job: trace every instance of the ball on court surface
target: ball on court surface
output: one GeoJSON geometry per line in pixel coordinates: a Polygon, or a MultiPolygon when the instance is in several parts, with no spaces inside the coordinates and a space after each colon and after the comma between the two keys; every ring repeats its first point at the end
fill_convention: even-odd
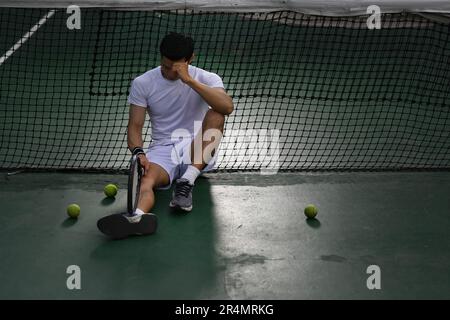
{"type": "Polygon", "coordinates": [[[318,212],[318,210],[314,205],[310,204],[311,205],[306,206],[304,210],[304,213],[306,217],[310,219],[315,218],[318,212]]]}
{"type": "Polygon", "coordinates": [[[115,197],[118,191],[118,189],[116,185],[113,184],[109,184],[104,187],[104,192],[107,197],[115,197]]]}
{"type": "Polygon", "coordinates": [[[78,217],[80,214],[80,207],[76,204],[70,204],[67,208],[67,214],[72,218],[78,218],[78,217]]]}

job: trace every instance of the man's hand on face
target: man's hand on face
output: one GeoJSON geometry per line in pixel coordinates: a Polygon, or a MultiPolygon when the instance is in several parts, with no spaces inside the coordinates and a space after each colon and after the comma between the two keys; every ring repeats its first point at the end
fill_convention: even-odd
{"type": "Polygon", "coordinates": [[[192,80],[191,76],[189,75],[188,68],[188,63],[186,62],[176,62],[178,63],[174,63],[172,67],[174,71],[176,71],[178,75],[181,80],[182,81],[187,84],[188,83],[192,80]]]}

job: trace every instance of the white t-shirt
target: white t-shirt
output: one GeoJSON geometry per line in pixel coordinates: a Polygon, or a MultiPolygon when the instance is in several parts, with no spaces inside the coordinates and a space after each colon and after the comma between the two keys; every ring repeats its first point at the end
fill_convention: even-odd
{"type": "MultiPolygon", "coordinates": [[[[172,133],[178,129],[184,129],[188,131],[192,140],[194,136],[194,121],[202,121],[209,108],[208,104],[204,100],[198,93],[180,80],[172,81],[168,80],[161,75],[161,67],[156,67],[137,77],[133,80],[128,98],[128,102],[137,106],[146,107],[150,117],[152,128],[152,136],[154,143],[164,143],[172,140],[172,133]]],[[[189,64],[188,71],[192,78],[210,87],[224,88],[222,80],[217,74],[209,72],[189,64]]]]}

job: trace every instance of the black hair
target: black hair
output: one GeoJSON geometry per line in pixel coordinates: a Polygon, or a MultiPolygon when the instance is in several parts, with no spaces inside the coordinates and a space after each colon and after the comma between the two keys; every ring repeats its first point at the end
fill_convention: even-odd
{"type": "Polygon", "coordinates": [[[183,58],[187,61],[192,57],[194,49],[194,42],[192,38],[178,33],[171,32],[165,36],[161,42],[160,47],[160,51],[161,55],[169,59],[174,61],[179,60],[183,58]]]}

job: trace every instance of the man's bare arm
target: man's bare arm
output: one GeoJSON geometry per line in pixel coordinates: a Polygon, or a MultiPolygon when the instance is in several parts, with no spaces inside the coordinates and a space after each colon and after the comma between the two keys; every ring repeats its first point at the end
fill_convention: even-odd
{"type": "Polygon", "coordinates": [[[223,88],[213,88],[199,82],[194,79],[189,75],[188,68],[188,63],[174,63],[173,67],[177,72],[181,80],[188,85],[200,95],[207,103],[213,110],[224,115],[228,115],[232,113],[234,109],[234,107],[232,99],[226,92],[223,88]]]}
{"type": "Polygon", "coordinates": [[[233,103],[231,97],[227,94],[225,90],[221,88],[212,88],[195,80],[191,80],[191,81],[187,83],[190,87],[196,91],[207,103],[215,111],[224,115],[228,115],[232,113],[234,109],[233,103]]]}
{"type": "MultiPolygon", "coordinates": [[[[143,148],[142,130],[144,125],[146,114],[146,108],[145,108],[131,104],[129,112],[129,120],[127,130],[127,137],[128,147],[131,152],[134,148],[138,147],[143,148]]],[[[144,175],[149,171],[150,167],[150,163],[145,154],[139,154],[138,156],[141,164],[144,168],[144,175]]]]}
{"type": "Polygon", "coordinates": [[[129,119],[127,131],[127,136],[128,148],[132,151],[136,147],[143,147],[142,130],[144,125],[146,113],[146,108],[145,108],[131,104],[129,111],[129,119]]]}

